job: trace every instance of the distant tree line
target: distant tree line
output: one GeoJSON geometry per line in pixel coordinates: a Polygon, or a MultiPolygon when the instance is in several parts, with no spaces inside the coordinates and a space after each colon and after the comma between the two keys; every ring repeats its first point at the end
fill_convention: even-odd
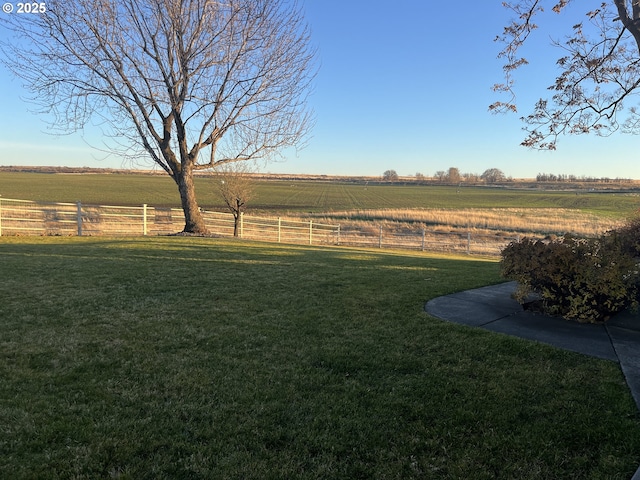
{"type": "MultiPolygon", "coordinates": [[[[502,170],[495,168],[490,168],[486,170],[481,174],[473,173],[463,173],[456,167],[451,167],[447,170],[442,170],[436,171],[433,177],[429,179],[419,172],[415,174],[415,180],[420,183],[429,181],[444,184],[455,185],[464,183],[471,184],[483,183],[486,184],[498,184],[515,181],[512,177],[507,177],[502,170]]],[[[539,182],[572,183],[601,183],[630,184],[634,182],[631,178],[619,178],[580,176],[565,174],[538,173],[535,180],[539,182]]],[[[386,182],[398,182],[401,178],[395,170],[390,169],[384,172],[381,179],[386,182]]],[[[403,177],[404,181],[407,177],[403,177]]]]}
{"type": "Polygon", "coordinates": [[[513,180],[511,178],[507,178],[501,170],[496,168],[491,168],[486,170],[481,175],[472,173],[461,173],[459,169],[455,167],[451,167],[446,171],[438,171],[435,173],[435,177],[440,183],[455,184],[464,182],[473,183],[482,182],[490,184],[513,180]]]}
{"type": "MultiPolygon", "coordinates": [[[[445,184],[476,183],[484,183],[491,184],[512,181],[512,178],[507,178],[501,170],[496,168],[492,168],[485,170],[483,174],[467,173],[463,173],[456,167],[451,167],[447,170],[437,171],[433,177],[437,182],[445,184]]],[[[396,170],[390,169],[384,172],[381,179],[386,182],[396,182],[401,179],[396,170]]],[[[415,173],[415,179],[419,182],[423,182],[428,179],[421,172],[415,173]]]]}
{"type": "Polygon", "coordinates": [[[593,183],[632,183],[633,179],[617,178],[613,179],[606,177],[592,177],[582,176],[578,177],[574,175],[560,174],[539,173],[536,177],[536,182],[547,182],[570,183],[578,182],[593,183]]]}

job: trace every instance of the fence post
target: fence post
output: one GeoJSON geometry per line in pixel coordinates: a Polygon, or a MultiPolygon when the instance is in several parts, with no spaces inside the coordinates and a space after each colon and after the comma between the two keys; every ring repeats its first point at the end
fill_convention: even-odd
{"type": "Polygon", "coordinates": [[[313,223],[311,219],[309,222],[309,245],[312,245],[313,231],[312,233],[313,223]]]}
{"type": "Polygon", "coordinates": [[[281,219],[282,218],[278,217],[278,243],[281,243],[281,219]]]}
{"type": "Polygon", "coordinates": [[[471,236],[470,232],[468,232],[467,237],[467,253],[469,256],[470,252],[471,236]]]}
{"type": "Polygon", "coordinates": [[[143,204],[143,235],[146,236],[147,234],[147,203],[143,204]]]}
{"type": "Polygon", "coordinates": [[[382,248],[382,236],[383,228],[381,225],[379,228],[379,248],[382,248]]]}
{"type": "Polygon", "coordinates": [[[240,230],[239,234],[240,238],[243,238],[244,220],[243,215],[244,217],[243,212],[240,212],[240,230]]]}
{"type": "Polygon", "coordinates": [[[77,200],[77,234],[78,236],[82,236],[82,209],[81,202],[77,200]]]}
{"type": "Polygon", "coordinates": [[[0,236],[2,236],[2,199],[0,194],[0,236]]]}
{"type": "Polygon", "coordinates": [[[424,252],[425,250],[425,243],[426,231],[423,227],[422,231],[422,235],[421,250],[422,251],[424,252]]]}
{"type": "Polygon", "coordinates": [[[337,230],[337,240],[336,245],[340,245],[340,226],[338,223],[337,230]]]}

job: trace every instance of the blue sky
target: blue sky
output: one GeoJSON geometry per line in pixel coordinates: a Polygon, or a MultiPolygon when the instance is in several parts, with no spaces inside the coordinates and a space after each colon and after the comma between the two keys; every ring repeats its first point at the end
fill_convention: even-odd
{"type": "MultiPolygon", "coordinates": [[[[311,27],[320,67],[311,101],[316,117],[316,123],[306,147],[299,151],[284,151],[284,158],[263,168],[268,172],[349,175],[381,175],[386,169],[394,169],[401,175],[413,175],[418,172],[431,177],[436,171],[456,167],[464,172],[481,174],[487,168],[499,168],[507,175],[516,178],[534,177],[539,172],[640,179],[640,166],[634,156],[640,138],[619,134],[604,139],[593,136],[563,137],[556,152],[529,151],[518,145],[525,136],[518,115],[492,115],[487,106],[499,98],[490,90],[493,84],[501,81],[501,62],[496,58],[500,46],[492,41],[511,17],[498,0],[442,2],[419,0],[400,0],[393,2],[374,0],[305,0],[306,17],[311,27]]],[[[95,150],[90,145],[101,145],[97,133],[88,128],[85,133],[62,137],[48,135],[45,121],[28,111],[29,105],[23,102],[20,81],[1,68],[0,80],[3,96],[0,119],[0,165],[59,165],[121,168],[128,165],[120,159],[95,150]]],[[[526,114],[555,78],[554,62],[558,55],[549,45],[549,34],[559,38],[565,32],[540,29],[537,42],[526,52],[534,63],[521,72],[518,85],[520,114],[526,114]]]]}

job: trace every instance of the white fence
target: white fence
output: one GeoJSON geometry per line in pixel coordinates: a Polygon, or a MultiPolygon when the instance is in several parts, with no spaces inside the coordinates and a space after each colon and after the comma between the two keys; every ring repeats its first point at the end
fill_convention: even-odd
{"type": "Polygon", "coordinates": [[[460,253],[491,256],[498,256],[501,252],[510,242],[520,240],[516,237],[507,237],[503,235],[472,232],[459,233],[431,231],[424,229],[409,231],[398,231],[391,228],[384,228],[380,226],[375,228],[341,229],[339,240],[340,245],[387,249],[393,249],[414,250],[447,253],[460,253]]]}
{"type": "MultiPolygon", "coordinates": [[[[184,226],[184,216],[181,209],[154,207],[146,205],[134,207],[86,205],[79,203],[47,203],[0,198],[0,235],[70,235],[86,236],[127,235],[167,235],[181,231],[184,226]]],[[[241,215],[238,234],[241,238],[263,241],[314,245],[326,244],[365,247],[490,255],[498,255],[507,244],[515,239],[496,235],[429,232],[425,229],[401,232],[375,227],[353,229],[310,221],[241,215]]],[[[233,236],[234,218],[232,214],[206,211],[202,213],[210,234],[222,236],[233,236]]]]}
{"type": "MultiPolygon", "coordinates": [[[[154,207],[143,205],[139,207],[133,207],[86,205],[79,203],[44,203],[21,200],[0,198],[0,235],[76,235],[80,236],[129,235],[165,235],[181,231],[184,226],[184,216],[181,209],[154,207]]],[[[339,234],[339,225],[331,225],[278,218],[267,218],[242,215],[240,221],[239,236],[243,238],[288,243],[323,244],[334,244],[338,242],[339,234]]],[[[233,236],[234,226],[234,217],[231,213],[209,212],[204,211],[203,215],[206,225],[212,235],[233,236]]]]}

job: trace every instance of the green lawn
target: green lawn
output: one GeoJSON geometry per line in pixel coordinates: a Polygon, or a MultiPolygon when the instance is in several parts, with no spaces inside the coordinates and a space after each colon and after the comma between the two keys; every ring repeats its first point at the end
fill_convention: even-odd
{"type": "MultiPolygon", "coordinates": [[[[361,209],[462,208],[559,208],[574,209],[599,215],[621,218],[638,209],[640,202],[638,194],[590,192],[535,191],[526,189],[514,190],[480,187],[462,187],[410,185],[369,185],[335,182],[293,181],[257,181],[255,196],[248,205],[248,213],[315,213],[361,209]]],[[[167,175],[117,174],[55,174],[8,172],[0,172],[0,197],[51,202],[81,202],[88,204],[127,205],[180,206],[177,187],[167,175]]],[[[211,178],[196,178],[197,193],[200,205],[208,209],[225,209],[224,204],[218,195],[211,178]]]]}
{"type": "Polygon", "coordinates": [[[638,413],[617,364],[435,319],[422,312],[424,302],[433,297],[500,281],[497,263],[475,259],[330,248],[317,248],[180,237],[122,239],[0,236],[0,478],[261,479],[461,479],[629,479],[640,462],[640,426],[638,413]]]}

